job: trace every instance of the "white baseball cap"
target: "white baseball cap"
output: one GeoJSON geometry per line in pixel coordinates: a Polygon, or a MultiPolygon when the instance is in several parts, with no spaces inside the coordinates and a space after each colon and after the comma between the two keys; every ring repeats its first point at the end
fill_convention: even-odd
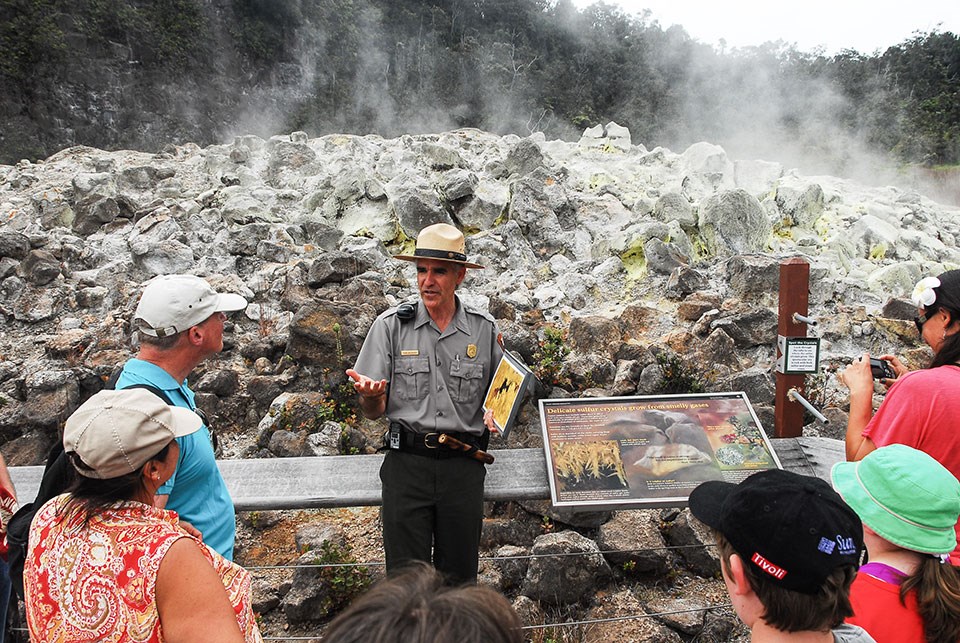
{"type": "Polygon", "coordinates": [[[142,320],[147,326],[142,325],[137,329],[142,333],[160,338],[174,335],[201,323],[217,312],[230,312],[245,309],[248,303],[242,296],[231,293],[217,293],[207,281],[196,275],[161,275],[149,282],[143,292],[134,315],[134,320],[142,320]]]}
{"type": "Polygon", "coordinates": [[[78,469],[79,474],[89,478],[110,479],[136,472],[173,440],[199,430],[203,423],[199,415],[188,409],[169,405],[152,392],[141,388],[120,390],[103,390],[94,395],[76,410],[65,422],[63,438],[64,448],[67,453],[76,453],[89,469],[78,469]]]}

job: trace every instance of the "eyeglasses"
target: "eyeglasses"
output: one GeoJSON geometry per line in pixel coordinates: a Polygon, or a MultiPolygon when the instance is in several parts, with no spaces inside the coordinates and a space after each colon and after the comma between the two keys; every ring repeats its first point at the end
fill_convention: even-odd
{"type": "Polygon", "coordinates": [[[925,314],[920,316],[914,317],[914,322],[917,328],[918,334],[922,334],[923,325],[928,321],[929,317],[925,314]]]}

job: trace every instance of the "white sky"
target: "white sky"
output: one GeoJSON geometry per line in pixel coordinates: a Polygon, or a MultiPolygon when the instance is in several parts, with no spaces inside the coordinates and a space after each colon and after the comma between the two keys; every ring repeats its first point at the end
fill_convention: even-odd
{"type": "MultiPolygon", "coordinates": [[[[691,37],[701,42],[717,46],[721,38],[725,39],[727,48],[759,45],[765,42],[779,40],[795,44],[800,51],[811,52],[822,47],[825,54],[832,55],[844,49],[853,49],[865,54],[872,54],[910,38],[917,31],[928,32],[934,29],[960,34],[960,0],[790,0],[739,0],[604,0],[609,4],[619,5],[625,12],[637,14],[647,7],[663,29],[679,23],[691,37]]],[[[572,0],[580,8],[593,4],[595,0],[572,0]]]]}

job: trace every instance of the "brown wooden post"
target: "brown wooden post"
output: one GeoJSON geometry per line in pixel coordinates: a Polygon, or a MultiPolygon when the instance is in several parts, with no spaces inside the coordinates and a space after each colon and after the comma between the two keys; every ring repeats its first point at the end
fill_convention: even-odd
{"type": "MultiPolygon", "coordinates": [[[[809,263],[800,258],[790,258],[781,262],[780,267],[778,322],[778,335],[785,337],[806,337],[808,324],[795,321],[793,317],[795,313],[807,318],[809,289],[809,263]]],[[[795,388],[797,392],[806,397],[804,385],[805,375],[786,375],[777,371],[776,376],[775,411],[775,438],[790,438],[799,437],[802,432],[804,409],[798,402],[792,401],[788,398],[788,393],[791,388],[795,388]]],[[[780,353],[778,348],[776,357],[780,358],[780,353]]]]}

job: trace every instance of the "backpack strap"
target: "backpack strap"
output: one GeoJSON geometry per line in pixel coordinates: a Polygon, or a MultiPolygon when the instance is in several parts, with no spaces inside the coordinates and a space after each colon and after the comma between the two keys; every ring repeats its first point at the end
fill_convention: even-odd
{"type": "MultiPolygon", "coordinates": [[[[67,490],[74,479],[75,472],[66,455],[62,440],[57,440],[50,449],[36,498],[32,502],[22,505],[9,521],[7,527],[8,557],[9,573],[14,592],[20,600],[24,600],[23,579],[23,566],[27,551],[30,525],[35,514],[46,502],[67,490]]],[[[146,384],[136,384],[125,388],[141,388],[149,391],[169,405],[173,406],[172,402],[162,389],[146,384]]],[[[116,378],[112,376],[105,388],[115,389],[116,378]]]]}
{"type": "MultiPolygon", "coordinates": [[[[200,408],[195,406],[192,411],[201,417],[203,423],[207,428],[215,454],[220,455],[220,446],[218,436],[211,425],[206,415],[200,408]]],[[[148,384],[132,384],[122,390],[138,388],[144,389],[149,391],[161,399],[170,406],[177,406],[166,394],[163,390],[148,384]]],[[[107,383],[108,389],[111,383],[116,385],[116,378],[112,377],[107,383]]]]}
{"type": "Polygon", "coordinates": [[[123,390],[132,389],[144,389],[154,394],[170,406],[176,406],[163,390],[148,384],[134,384],[123,388],[123,390]]]}

